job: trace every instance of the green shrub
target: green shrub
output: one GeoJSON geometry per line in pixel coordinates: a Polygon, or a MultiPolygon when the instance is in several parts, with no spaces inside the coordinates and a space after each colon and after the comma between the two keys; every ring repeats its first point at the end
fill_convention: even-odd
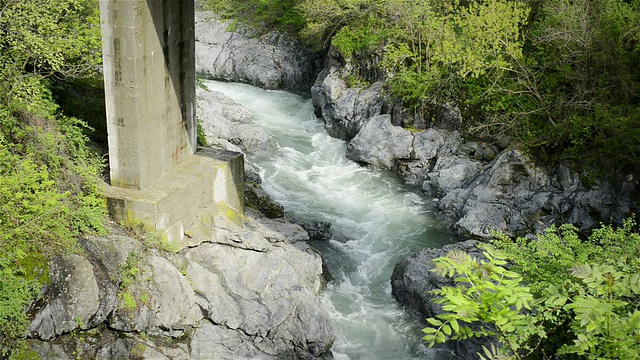
{"type": "Polygon", "coordinates": [[[580,241],[573,226],[562,225],[559,232],[553,227],[535,240],[517,239],[513,242],[503,235],[494,243],[504,250],[498,251],[487,245],[483,251],[488,260],[479,261],[464,253],[452,252],[445,257],[434,260],[435,272],[442,276],[453,277],[458,286],[446,287],[434,292],[442,297],[437,302],[443,305],[444,313],[428,320],[430,327],[424,329],[429,346],[452,339],[465,339],[475,336],[493,336],[502,346],[485,349],[483,356],[494,359],[548,358],[555,355],[559,358],[616,359],[636,359],[640,357],[640,264],[637,257],[640,247],[640,236],[635,230],[635,221],[631,217],[619,229],[607,225],[593,231],[587,240],[580,241]],[[474,330],[468,325],[474,323],[480,328],[474,330]]]}
{"type": "Polygon", "coordinates": [[[232,0],[206,0],[204,3],[204,8],[216,13],[225,19],[241,20],[243,24],[247,25],[260,32],[276,31],[285,31],[295,34],[303,28],[305,24],[305,19],[296,8],[301,0],[266,0],[254,1],[232,0]]]}
{"type": "Polygon", "coordinates": [[[0,247],[2,251],[0,258],[0,357],[20,359],[31,357],[23,337],[28,320],[25,308],[37,298],[41,286],[48,281],[47,264],[51,256],[61,253],[79,251],[76,239],[79,235],[89,233],[104,233],[105,204],[100,194],[98,183],[104,163],[88,152],[85,121],[62,115],[59,106],[54,100],[51,89],[55,79],[95,76],[101,48],[97,2],[93,0],[33,1],[20,0],[16,1],[0,1],[0,26],[3,34],[0,38],[0,247]]]}

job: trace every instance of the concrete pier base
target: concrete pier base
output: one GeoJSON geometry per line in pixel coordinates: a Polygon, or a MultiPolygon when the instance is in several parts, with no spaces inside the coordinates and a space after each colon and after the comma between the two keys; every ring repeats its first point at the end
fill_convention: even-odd
{"type": "Polygon", "coordinates": [[[110,214],[115,221],[128,225],[143,224],[147,229],[158,232],[168,240],[186,246],[194,245],[193,234],[217,212],[222,212],[235,221],[242,221],[243,209],[243,159],[241,154],[202,148],[197,149],[196,141],[194,1],[178,0],[100,0],[101,26],[103,41],[103,66],[109,150],[110,185],[105,185],[105,193],[110,214]]]}
{"type": "Polygon", "coordinates": [[[187,158],[171,170],[156,180],[149,186],[141,190],[105,185],[105,191],[109,212],[116,222],[129,226],[141,224],[148,230],[158,233],[168,241],[176,243],[181,247],[188,246],[192,242],[188,237],[188,229],[201,219],[203,209],[211,216],[221,213],[238,222],[242,221],[244,213],[244,196],[243,189],[244,167],[242,154],[229,151],[209,148],[199,148],[196,154],[187,158]]]}

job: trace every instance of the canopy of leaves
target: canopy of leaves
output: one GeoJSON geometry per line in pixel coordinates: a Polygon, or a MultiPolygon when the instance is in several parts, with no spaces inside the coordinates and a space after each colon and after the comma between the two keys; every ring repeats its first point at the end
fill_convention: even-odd
{"type": "Polygon", "coordinates": [[[285,31],[295,34],[301,30],[305,24],[305,20],[296,7],[302,0],[253,0],[249,1],[243,0],[205,0],[203,4],[204,9],[212,11],[216,13],[225,19],[230,19],[236,21],[240,19],[247,25],[260,32],[277,31],[285,31]]]}

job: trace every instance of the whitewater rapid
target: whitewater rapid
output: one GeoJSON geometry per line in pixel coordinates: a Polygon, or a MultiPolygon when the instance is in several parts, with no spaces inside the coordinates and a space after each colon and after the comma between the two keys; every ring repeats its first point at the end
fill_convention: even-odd
{"type": "Polygon", "coordinates": [[[420,339],[422,324],[416,320],[415,314],[408,314],[397,305],[391,294],[390,279],[394,265],[406,255],[426,247],[438,247],[456,240],[433,215],[430,200],[419,190],[406,185],[393,174],[364,167],[345,158],[346,145],[344,141],[332,138],[325,131],[322,121],[316,118],[310,97],[281,91],[268,91],[242,84],[205,81],[205,85],[212,91],[220,91],[252,112],[258,125],[277,140],[277,150],[259,154],[247,154],[248,161],[260,167],[264,190],[275,200],[282,204],[287,212],[302,220],[330,222],[333,238],[327,242],[313,242],[314,246],[324,254],[333,279],[321,296],[322,303],[331,316],[337,339],[333,349],[335,359],[445,359],[445,352],[428,349],[420,339]]]}

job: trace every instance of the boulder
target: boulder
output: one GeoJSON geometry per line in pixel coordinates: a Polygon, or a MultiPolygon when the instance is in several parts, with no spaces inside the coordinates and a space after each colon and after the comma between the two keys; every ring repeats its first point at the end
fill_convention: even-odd
{"type": "Polygon", "coordinates": [[[196,92],[197,96],[197,110],[199,122],[209,145],[216,146],[235,151],[239,149],[244,152],[254,153],[274,148],[276,144],[275,140],[259,127],[254,124],[254,118],[252,113],[248,110],[227,97],[221,92],[206,90],[202,88],[198,88],[196,92]],[[238,147],[236,148],[227,146],[228,142],[238,147]]]}
{"type": "Polygon", "coordinates": [[[393,168],[397,159],[410,159],[413,149],[413,136],[409,130],[398,127],[392,126],[390,115],[378,115],[371,118],[348,144],[347,149],[347,157],[352,160],[373,165],[380,168],[389,169],[393,168]]]}
{"type": "Polygon", "coordinates": [[[324,120],[326,129],[330,136],[348,141],[355,137],[363,126],[370,118],[383,112],[383,82],[377,82],[366,88],[350,88],[340,77],[337,72],[332,69],[320,74],[315,84],[311,87],[312,99],[315,107],[324,120]]]}
{"type": "Polygon", "coordinates": [[[429,128],[424,131],[418,132],[414,134],[413,153],[413,158],[414,158],[423,162],[432,162],[443,156],[446,156],[455,153],[460,146],[461,142],[460,135],[458,131],[438,130],[433,128],[429,128]]]}
{"type": "MultiPolygon", "coordinates": [[[[53,260],[50,264],[50,271],[49,275],[50,283],[45,289],[43,298],[37,302],[33,310],[35,315],[29,326],[29,336],[39,339],[48,340],[77,329],[88,329],[104,321],[110,309],[106,309],[107,314],[104,314],[106,306],[101,306],[101,299],[109,303],[114,303],[108,296],[100,296],[101,292],[94,272],[95,268],[88,260],[78,254],[68,254],[53,260]],[[101,315],[97,312],[102,308],[101,315]]],[[[108,294],[111,289],[105,288],[108,294]]]]}
{"type": "MultiPolygon", "coordinates": [[[[257,234],[264,235],[263,241],[275,246],[263,245],[263,249],[246,250],[220,244],[203,244],[185,252],[186,276],[198,297],[198,304],[207,318],[222,329],[205,328],[198,330],[221,335],[220,342],[217,346],[232,351],[238,347],[249,357],[284,358],[309,358],[326,356],[334,340],[328,316],[322,308],[316,296],[321,286],[322,262],[319,256],[304,242],[295,241],[305,239],[295,226],[272,220],[263,219],[249,226],[256,226],[257,234]],[[247,339],[239,347],[237,334],[247,339]]],[[[210,355],[206,350],[201,350],[203,358],[210,355]]],[[[198,349],[197,340],[190,347],[198,349]]],[[[214,342],[219,340],[208,338],[214,342]]]]}
{"type": "Polygon", "coordinates": [[[230,31],[231,23],[227,21],[222,21],[215,14],[205,11],[197,11],[195,24],[196,50],[196,71],[201,77],[216,80],[247,83],[267,89],[307,90],[313,83],[321,62],[320,56],[297,41],[290,34],[274,32],[261,34],[241,25],[235,26],[235,31],[230,31]]]}

